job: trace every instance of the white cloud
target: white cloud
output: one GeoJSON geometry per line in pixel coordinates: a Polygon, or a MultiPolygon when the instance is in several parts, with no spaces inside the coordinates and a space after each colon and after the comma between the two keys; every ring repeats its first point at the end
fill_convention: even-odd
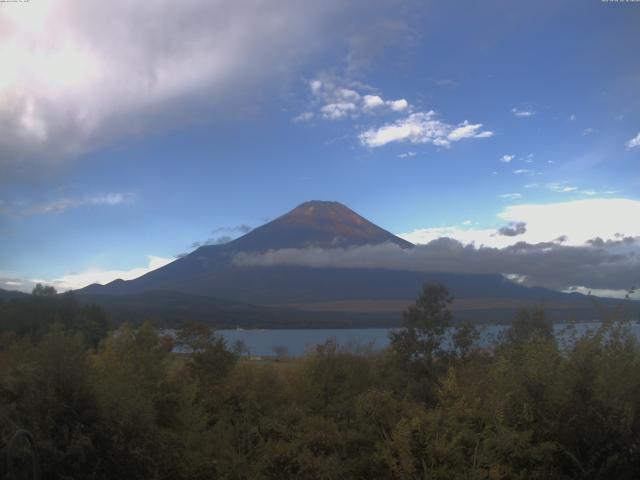
{"type": "Polygon", "coordinates": [[[447,136],[450,141],[457,141],[466,138],[487,138],[492,136],[493,132],[488,131],[484,131],[480,132],[482,124],[469,124],[466,119],[461,125],[451,131],[447,136]]]}
{"type": "Polygon", "coordinates": [[[473,228],[468,224],[464,223],[463,227],[457,226],[452,226],[421,228],[409,232],[397,234],[401,237],[415,244],[426,244],[439,238],[451,238],[461,242],[463,245],[483,245],[501,248],[513,244],[515,240],[511,237],[497,235],[497,230],[488,228],[473,228]]]}
{"type": "Polygon", "coordinates": [[[505,221],[521,221],[527,223],[527,233],[523,236],[523,240],[532,243],[549,241],[567,235],[567,244],[576,245],[582,245],[595,237],[599,237],[606,241],[618,238],[620,234],[633,237],[640,236],[640,201],[620,198],[614,199],[597,198],[547,204],[529,204],[510,206],[497,215],[505,221]]]}
{"type": "Polygon", "coordinates": [[[513,171],[513,173],[518,175],[523,174],[531,174],[536,173],[529,169],[517,169],[513,171]]]}
{"type": "Polygon", "coordinates": [[[512,108],[511,112],[517,117],[530,117],[536,114],[535,113],[535,112],[528,110],[520,110],[516,108],[512,108]]]}
{"type": "Polygon", "coordinates": [[[576,120],[576,116],[575,114],[571,114],[569,117],[570,122],[571,121],[575,121],[576,120]]]}
{"type": "Polygon", "coordinates": [[[518,199],[522,197],[523,196],[519,193],[505,193],[507,194],[503,194],[499,195],[500,198],[507,199],[518,199]]]}
{"type": "Polygon", "coordinates": [[[582,136],[588,136],[596,132],[596,131],[594,128],[588,127],[584,129],[582,133],[582,136]]]}
{"type": "Polygon", "coordinates": [[[640,146],[640,131],[636,136],[629,140],[626,144],[627,149],[635,148],[640,146]]]}
{"type": "Polygon", "coordinates": [[[392,110],[398,112],[406,110],[409,106],[408,102],[404,99],[400,99],[398,100],[394,100],[385,102],[391,109],[392,110]]]}
{"type": "MultiPolygon", "coordinates": [[[[239,114],[238,102],[255,102],[245,93],[266,87],[275,77],[288,74],[310,55],[334,44],[336,37],[344,36],[347,27],[335,20],[357,6],[331,0],[311,5],[289,0],[266,4],[259,0],[236,2],[231,0],[172,2],[149,0],[142,5],[125,0],[112,0],[108,2],[77,2],[70,0],[38,0],[27,4],[3,4],[0,10],[0,66],[0,168],[23,168],[25,159],[39,165],[59,162],[115,140],[202,117],[212,104],[230,114],[225,119],[239,114]],[[326,35],[327,28],[337,29],[335,37],[326,35]]],[[[318,90],[322,84],[314,80],[310,86],[318,90]]]]}
{"type": "MultiPolygon", "coordinates": [[[[85,271],[78,273],[72,273],[47,281],[41,281],[39,282],[54,286],[57,290],[62,291],[73,289],[78,289],[94,283],[105,284],[117,279],[130,280],[141,276],[149,272],[166,265],[176,259],[172,258],[167,258],[151,255],[147,255],[148,263],[145,267],[137,267],[126,270],[106,270],[98,268],[91,268],[85,271]]],[[[37,283],[37,280],[32,281],[37,283]]]]}
{"type": "Polygon", "coordinates": [[[467,120],[456,126],[448,124],[438,119],[434,111],[413,113],[404,118],[377,128],[373,128],[361,133],[359,137],[362,144],[373,148],[382,146],[392,142],[402,142],[407,141],[414,144],[427,143],[443,147],[449,147],[451,143],[467,138],[485,138],[493,134],[488,131],[479,131],[483,124],[469,124],[467,120]]]}
{"type": "Polygon", "coordinates": [[[398,155],[399,158],[403,158],[412,157],[416,155],[416,152],[411,151],[407,151],[409,152],[403,153],[398,155]]]}
{"type": "Polygon", "coordinates": [[[315,79],[316,80],[311,80],[309,83],[310,88],[313,94],[317,94],[319,93],[321,88],[322,88],[322,81],[315,79]]]}
{"type": "Polygon", "coordinates": [[[371,110],[385,105],[384,100],[380,96],[376,95],[363,95],[363,108],[367,110],[371,110]]]}
{"type": "Polygon", "coordinates": [[[308,83],[313,99],[312,103],[315,108],[319,108],[321,116],[326,119],[333,120],[348,117],[357,117],[363,113],[367,114],[400,112],[408,110],[410,106],[406,99],[386,100],[381,96],[376,94],[366,94],[360,93],[355,89],[366,90],[372,90],[368,86],[340,79],[333,76],[329,76],[322,80],[316,79],[308,83]],[[348,104],[348,108],[343,107],[348,104]]]}
{"type": "Polygon", "coordinates": [[[526,232],[516,238],[500,236],[494,236],[496,229],[479,228],[470,229],[453,226],[420,228],[398,235],[414,243],[427,243],[440,237],[449,237],[467,244],[474,242],[479,245],[484,245],[501,248],[521,240],[530,243],[550,242],[566,235],[565,244],[578,246],[586,244],[588,240],[599,237],[605,241],[619,239],[621,235],[635,237],[640,237],[640,201],[621,198],[591,198],[587,199],[545,204],[523,204],[508,206],[495,215],[500,222],[525,222],[526,232]]]}
{"type": "Polygon", "coordinates": [[[493,137],[494,133],[495,132],[489,131],[484,131],[480,132],[476,135],[475,134],[474,138],[488,138],[493,137]]]}
{"type": "Polygon", "coordinates": [[[508,154],[504,154],[500,159],[501,162],[508,163],[512,161],[515,157],[515,155],[508,154]]]}
{"type": "Polygon", "coordinates": [[[161,267],[162,267],[175,260],[175,258],[167,258],[151,255],[147,255],[147,266],[137,267],[129,269],[107,269],[96,267],[89,268],[81,272],[71,273],[56,278],[42,279],[34,278],[30,279],[10,277],[0,270],[0,288],[20,290],[26,292],[30,292],[37,283],[53,286],[60,292],[82,288],[94,283],[105,284],[117,279],[128,280],[134,279],[161,267]]]}
{"type": "Polygon", "coordinates": [[[356,106],[354,103],[346,102],[342,102],[340,103],[335,103],[324,105],[321,110],[323,117],[331,120],[340,119],[346,117],[350,113],[356,111],[356,106]]]}
{"type": "Polygon", "coordinates": [[[360,98],[360,94],[354,90],[345,88],[344,88],[337,90],[338,97],[346,101],[353,102],[357,102],[360,98]]]}
{"type": "Polygon", "coordinates": [[[296,122],[305,122],[313,119],[315,115],[313,112],[306,111],[301,113],[292,119],[296,122]]]}

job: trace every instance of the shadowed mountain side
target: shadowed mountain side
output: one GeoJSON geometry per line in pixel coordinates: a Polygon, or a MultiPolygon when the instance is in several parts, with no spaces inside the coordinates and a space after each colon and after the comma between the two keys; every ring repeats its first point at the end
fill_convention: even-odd
{"type": "Polygon", "coordinates": [[[293,309],[244,304],[177,292],[154,291],[128,295],[120,295],[78,294],[77,299],[84,304],[97,304],[103,308],[111,321],[116,324],[125,322],[136,324],[149,320],[167,328],[180,328],[185,321],[198,321],[219,329],[248,328],[346,328],[394,327],[400,325],[400,314],[396,312],[311,312],[293,309]]]}
{"type": "Polygon", "coordinates": [[[227,260],[228,254],[222,246],[218,256],[200,255],[201,249],[186,257],[137,279],[126,282],[116,281],[104,286],[90,286],[78,292],[84,294],[98,294],[120,295],[155,290],[177,291],[255,304],[306,303],[355,299],[404,300],[416,297],[425,282],[436,281],[446,284],[456,298],[513,298],[541,302],[553,300],[576,301],[586,301],[586,297],[579,294],[567,294],[541,288],[529,288],[518,285],[499,275],[432,273],[380,269],[284,267],[236,267],[227,260]]]}
{"type": "MultiPolygon", "coordinates": [[[[104,295],[77,295],[81,303],[100,305],[114,324],[125,322],[138,324],[147,319],[166,328],[179,327],[186,321],[198,321],[219,329],[240,327],[245,328],[359,328],[396,327],[400,325],[402,311],[413,301],[399,300],[385,302],[381,305],[373,305],[367,300],[357,301],[265,306],[244,304],[217,300],[212,298],[175,292],[147,292],[139,294],[114,296],[104,295]]],[[[510,323],[520,307],[532,306],[533,302],[525,300],[489,299],[489,305],[482,298],[477,300],[453,302],[454,323],[466,321],[477,323],[510,323]]],[[[571,305],[554,302],[545,303],[545,313],[550,320],[560,322],[572,319],[579,321],[591,321],[602,317],[590,301],[571,305]]],[[[610,300],[603,303],[604,308],[610,309],[616,304],[610,300]]],[[[637,304],[633,307],[638,311],[637,304]]]]}

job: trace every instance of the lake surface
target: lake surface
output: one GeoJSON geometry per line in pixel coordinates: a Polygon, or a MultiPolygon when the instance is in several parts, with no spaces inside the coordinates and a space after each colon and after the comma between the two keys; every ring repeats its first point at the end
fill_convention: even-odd
{"type": "MultiPolygon", "coordinates": [[[[375,350],[383,349],[389,345],[388,333],[393,329],[379,328],[371,329],[281,329],[271,330],[267,329],[235,330],[217,330],[223,336],[231,349],[236,341],[240,340],[244,342],[252,356],[267,356],[274,355],[274,350],[283,346],[289,356],[300,356],[313,349],[315,345],[323,343],[329,339],[335,339],[339,346],[352,350],[359,348],[369,347],[375,350]]],[[[485,346],[505,331],[509,327],[502,325],[489,325],[482,326],[480,344],[485,346]]],[[[557,337],[561,344],[569,339],[568,324],[557,324],[553,326],[557,337]]],[[[599,326],[599,322],[575,324],[575,331],[579,335],[595,329],[599,326]]],[[[629,325],[636,338],[640,339],[640,324],[633,323],[629,325]]]]}

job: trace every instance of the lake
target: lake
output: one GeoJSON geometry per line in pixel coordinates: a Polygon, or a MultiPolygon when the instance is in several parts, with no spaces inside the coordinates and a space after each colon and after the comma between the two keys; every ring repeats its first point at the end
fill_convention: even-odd
{"type": "MultiPolygon", "coordinates": [[[[374,328],[370,329],[279,329],[221,330],[217,330],[225,339],[231,348],[238,339],[244,342],[252,356],[267,356],[274,355],[274,348],[283,347],[290,356],[299,356],[304,354],[315,346],[332,338],[342,347],[350,349],[369,346],[375,350],[383,349],[389,345],[388,333],[393,329],[381,328],[374,328]]],[[[488,325],[482,327],[480,343],[486,345],[503,332],[508,327],[504,325],[488,325]]],[[[554,331],[561,344],[568,339],[567,324],[555,324],[554,331]]],[[[599,326],[600,322],[576,323],[575,328],[578,334],[582,334],[599,326]]],[[[630,327],[635,336],[640,340],[640,324],[632,323],[630,327]]]]}

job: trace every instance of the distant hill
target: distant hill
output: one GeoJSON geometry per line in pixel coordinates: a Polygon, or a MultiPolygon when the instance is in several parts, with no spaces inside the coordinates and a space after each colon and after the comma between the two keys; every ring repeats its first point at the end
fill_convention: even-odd
{"type": "MultiPolygon", "coordinates": [[[[397,323],[401,312],[417,295],[425,282],[438,281],[447,285],[457,300],[454,304],[457,318],[474,316],[485,320],[507,321],[520,306],[542,304],[558,319],[574,318],[590,320],[597,316],[590,299],[580,294],[568,294],[542,288],[530,288],[511,282],[499,274],[480,275],[374,269],[289,267],[247,267],[234,265],[233,259],[236,254],[280,249],[317,247],[326,249],[392,242],[403,248],[413,248],[412,244],[379,227],[338,202],[311,201],[302,204],[286,214],[226,244],[200,247],[191,253],[165,266],[133,280],[117,280],[106,285],[91,285],[75,292],[82,298],[100,303],[108,310],[119,313],[122,318],[144,312],[176,319],[193,315],[204,318],[225,318],[225,324],[244,317],[261,317],[260,325],[271,324],[286,325],[288,321],[299,326],[300,311],[310,320],[333,317],[332,322],[342,316],[370,318],[373,325],[382,322],[397,323]]],[[[602,300],[603,305],[612,305],[612,300],[602,300]]]]}
{"type": "Polygon", "coordinates": [[[0,300],[9,300],[19,298],[25,298],[29,295],[28,294],[23,292],[17,291],[8,290],[0,289],[0,300]]]}

